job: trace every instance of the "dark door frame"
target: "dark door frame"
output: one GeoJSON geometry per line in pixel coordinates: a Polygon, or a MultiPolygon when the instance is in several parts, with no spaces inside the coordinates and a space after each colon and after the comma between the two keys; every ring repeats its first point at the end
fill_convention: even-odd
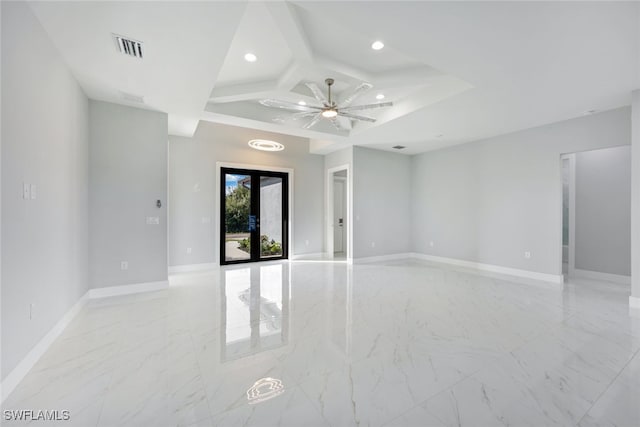
{"type": "Polygon", "coordinates": [[[229,167],[224,166],[220,168],[220,231],[219,235],[220,253],[220,265],[239,264],[244,263],[288,259],[289,245],[289,173],[285,172],[229,167]],[[251,238],[251,246],[249,259],[243,260],[226,260],[226,228],[225,219],[226,197],[226,183],[225,174],[244,175],[250,176],[252,184],[250,191],[250,215],[255,215],[257,220],[256,225],[256,230],[250,232],[251,238]],[[261,258],[260,247],[260,179],[262,177],[282,178],[282,255],[261,258]]]}

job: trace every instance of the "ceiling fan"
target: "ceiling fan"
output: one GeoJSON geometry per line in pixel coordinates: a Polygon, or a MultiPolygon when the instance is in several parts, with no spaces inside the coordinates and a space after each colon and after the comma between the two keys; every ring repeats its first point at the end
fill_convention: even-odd
{"type": "MultiPolygon", "coordinates": [[[[298,111],[289,117],[295,120],[311,117],[313,118],[302,127],[308,129],[314,126],[324,118],[329,120],[337,130],[349,130],[337,119],[343,117],[350,120],[356,120],[374,123],[376,119],[369,117],[355,114],[352,112],[392,106],[393,102],[384,102],[371,104],[351,106],[351,103],[360,95],[372,88],[372,85],[368,83],[362,83],[355,88],[353,92],[339,103],[332,99],[331,88],[335,82],[333,78],[326,78],[325,82],[328,88],[326,97],[315,83],[304,83],[311,91],[316,99],[323,106],[314,106],[273,99],[265,99],[258,101],[264,106],[294,111],[298,111]]],[[[282,121],[284,118],[277,118],[276,121],[282,121]]]]}

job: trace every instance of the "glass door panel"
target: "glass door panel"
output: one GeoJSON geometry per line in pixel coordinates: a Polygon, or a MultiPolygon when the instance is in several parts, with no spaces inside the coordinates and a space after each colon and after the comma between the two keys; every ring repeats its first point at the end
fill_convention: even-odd
{"type": "Polygon", "coordinates": [[[260,228],[260,257],[264,258],[283,257],[283,180],[281,177],[267,176],[260,176],[260,218],[259,222],[260,228]]]}
{"type": "Polygon", "coordinates": [[[244,169],[222,168],[221,173],[220,258],[221,264],[226,264],[259,261],[269,259],[286,259],[288,255],[288,177],[287,173],[244,169]]]}
{"type": "Polygon", "coordinates": [[[251,229],[256,227],[255,218],[251,216],[251,187],[252,177],[249,175],[245,175],[230,173],[224,173],[225,192],[224,201],[224,245],[225,261],[239,261],[251,259],[251,229]]]}

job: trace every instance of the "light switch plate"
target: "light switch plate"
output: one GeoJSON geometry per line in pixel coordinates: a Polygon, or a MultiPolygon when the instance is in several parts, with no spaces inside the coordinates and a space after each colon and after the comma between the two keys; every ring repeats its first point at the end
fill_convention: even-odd
{"type": "Polygon", "coordinates": [[[30,199],[34,200],[35,199],[37,198],[37,188],[35,184],[31,184],[30,187],[30,199]]]}
{"type": "Polygon", "coordinates": [[[146,220],[146,224],[149,225],[159,225],[159,217],[147,217],[146,220]]]}

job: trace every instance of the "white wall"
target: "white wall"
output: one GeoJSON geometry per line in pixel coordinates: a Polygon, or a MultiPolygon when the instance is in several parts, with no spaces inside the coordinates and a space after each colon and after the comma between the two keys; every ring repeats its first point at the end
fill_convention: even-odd
{"type": "Polygon", "coordinates": [[[353,163],[353,155],[354,147],[349,147],[328,154],[324,156],[325,170],[344,165],[349,165],[350,167],[353,163]]]}
{"type": "Polygon", "coordinates": [[[412,156],[412,238],[414,252],[551,274],[561,274],[562,187],[560,154],[630,144],[630,108],[623,108],[445,149],[412,156]],[[531,251],[531,259],[525,259],[524,251],[531,251]]]}
{"type": "Polygon", "coordinates": [[[167,114],[95,101],[90,101],[90,240],[89,263],[90,286],[94,288],[162,281],[167,281],[167,175],[168,127],[167,114]],[[146,217],[159,217],[159,225],[147,225],[146,217]],[[121,261],[128,261],[128,270],[121,270],[121,261]],[[155,207],[158,199],[163,203],[161,208],[155,207]]]}
{"type": "Polygon", "coordinates": [[[353,188],[354,248],[353,257],[358,258],[410,252],[411,246],[410,220],[411,216],[411,158],[405,155],[359,147],[353,147],[353,188]]]}
{"type": "Polygon", "coordinates": [[[623,146],[612,148],[576,153],[575,194],[575,268],[580,269],[626,276],[630,276],[631,224],[631,146],[623,146]]]}
{"type": "Polygon", "coordinates": [[[219,214],[216,210],[216,162],[236,163],[294,169],[293,242],[290,254],[318,253],[323,250],[322,226],[323,222],[323,156],[309,154],[309,139],[206,122],[202,121],[193,138],[170,136],[169,173],[169,264],[172,266],[219,262],[219,244],[216,240],[216,230],[219,225],[219,214]],[[247,145],[247,141],[258,138],[274,140],[283,143],[286,148],[280,152],[265,152],[252,149],[247,145]],[[191,248],[191,254],[187,254],[187,248],[191,248]]]}
{"type": "Polygon", "coordinates": [[[632,203],[631,214],[631,244],[632,248],[631,255],[632,295],[630,300],[630,304],[637,308],[640,308],[640,89],[633,91],[632,106],[632,157],[631,161],[632,165],[632,174],[631,197],[632,203]]]}
{"type": "Polygon", "coordinates": [[[2,347],[1,376],[4,380],[11,370],[78,300],[87,290],[87,265],[88,101],[44,31],[24,2],[2,2],[2,178],[2,286],[1,293],[2,315],[1,323],[2,347]],[[36,200],[26,200],[22,198],[23,182],[36,185],[36,200]],[[29,320],[29,304],[34,304],[33,319],[29,320]]]}

